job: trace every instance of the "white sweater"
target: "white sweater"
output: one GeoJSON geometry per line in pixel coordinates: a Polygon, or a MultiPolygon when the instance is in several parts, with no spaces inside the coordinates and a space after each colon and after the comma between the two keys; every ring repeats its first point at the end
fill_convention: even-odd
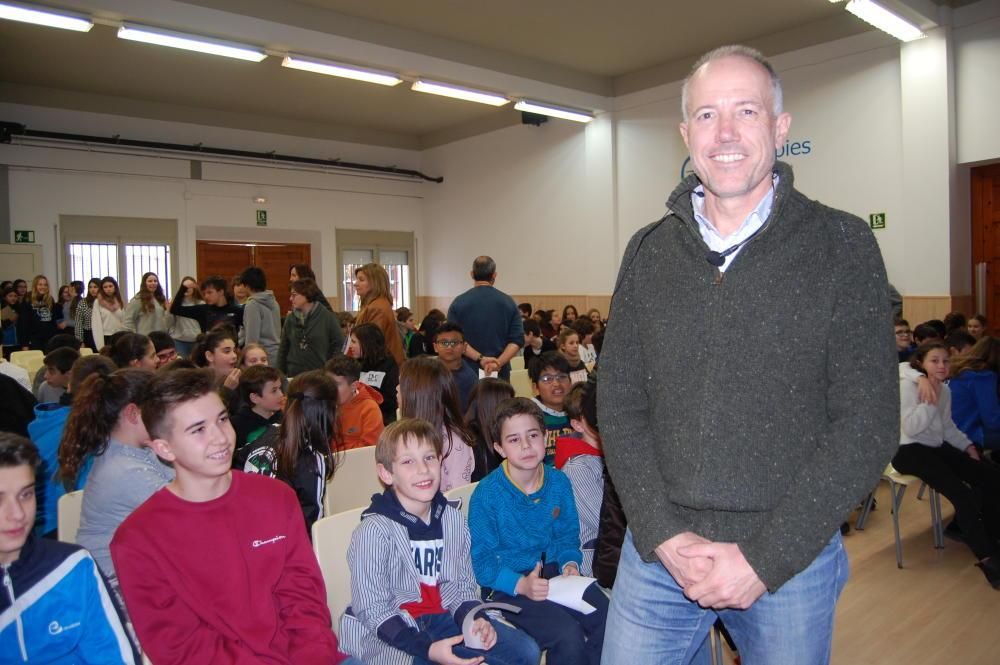
{"type": "Polygon", "coordinates": [[[932,447],[941,447],[945,442],[963,452],[972,442],[953,422],[951,414],[951,396],[949,386],[942,384],[937,405],[920,402],[917,383],[922,374],[905,363],[899,365],[901,409],[901,422],[900,445],[918,443],[932,447]]]}

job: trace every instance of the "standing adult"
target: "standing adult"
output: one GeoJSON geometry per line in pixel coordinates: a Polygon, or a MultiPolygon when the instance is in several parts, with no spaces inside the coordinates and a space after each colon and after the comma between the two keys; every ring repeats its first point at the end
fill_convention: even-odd
{"type": "Polygon", "coordinates": [[[847,560],[838,528],[847,513],[873,485],[898,444],[897,376],[886,273],[873,235],[862,220],[812,201],[794,189],[792,168],[775,160],[775,148],[785,143],[791,117],[782,111],[781,84],[772,66],[754,49],[729,45],[702,56],[683,85],[681,132],[696,172],[683,180],[668,200],[668,214],[632,237],[623,259],[601,358],[600,421],[606,459],[629,521],[606,632],[603,664],[658,663],[668,665],[707,662],[706,636],[716,619],[721,617],[745,662],[779,665],[818,665],[829,661],[835,603],[848,575],[847,560]]]}
{"type": "Polygon", "coordinates": [[[510,373],[509,361],[515,356],[524,343],[523,321],[518,307],[510,296],[494,287],[497,273],[495,260],[488,256],[480,256],[475,259],[470,273],[474,283],[473,287],[455,298],[448,310],[448,320],[460,325],[464,332],[466,344],[465,358],[475,368],[489,372],[499,370],[500,378],[509,379],[510,373]]]}
{"type": "Polygon", "coordinates": [[[281,327],[280,309],[272,291],[267,289],[266,275],[262,269],[256,266],[252,266],[245,269],[237,279],[250,293],[244,306],[243,319],[245,334],[245,344],[261,344],[268,356],[268,365],[277,366],[281,327]]]}
{"type": "Polygon", "coordinates": [[[309,279],[313,281],[319,294],[317,302],[326,309],[332,312],[332,308],[328,300],[319,287],[315,273],[309,265],[305,264],[292,264],[289,270],[289,282],[291,283],[303,279],[309,279]]]}
{"type": "Polygon", "coordinates": [[[401,338],[392,307],[393,302],[387,271],[378,263],[368,263],[355,270],[355,291],[361,300],[361,308],[355,321],[356,326],[366,323],[372,323],[379,327],[384,335],[386,348],[399,367],[406,359],[401,338]]]}
{"type": "Polygon", "coordinates": [[[45,350],[49,339],[60,332],[64,327],[62,320],[62,309],[52,295],[48,279],[43,275],[37,275],[32,281],[30,292],[25,295],[20,304],[17,322],[17,339],[23,350],[45,350]]]}
{"type": "Polygon", "coordinates": [[[305,278],[291,282],[291,312],[286,316],[279,348],[277,367],[287,376],[295,376],[311,370],[323,369],[326,361],[343,350],[345,341],[338,319],[331,311],[322,306],[322,293],[313,279],[305,278]]]}
{"type": "Polygon", "coordinates": [[[142,275],[139,290],[126,306],[124,315],[125,329],[129,331],[145,335],[157,330],[166,332],[171,326],[173,322],[173,316],[168,312],[169,304],[156,273],[148,272],[142,275]]]}

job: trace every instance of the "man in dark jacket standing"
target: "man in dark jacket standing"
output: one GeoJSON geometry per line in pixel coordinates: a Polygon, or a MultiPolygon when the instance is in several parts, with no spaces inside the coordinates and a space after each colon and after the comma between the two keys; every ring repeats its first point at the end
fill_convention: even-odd
{"type": "Polygon", "coordinates": [[[474,261],[471,274],[474,283],[473,287],[455,298],[448,310],[447,320],[462,326],[466,342],[464,355],[468,364],[477,371],[481,369],[487,372],[498,371],[500,378],[509,380],[510,372],[509,362],[524,344],[523,322],[517,306],[511,297],[493,286],[497,276],[495,262],[490,256],[479,256],[474,261]]]}
{"type": "Polygon", "coordinates": [[[629,522],[606,632],[603,665],[650,663],[668,665],[707,662],[706,637],[717,617],[723,620],[745,661],[773,665],[820,665],[829,661],[835,603],[847,578],[847,560],[838,528],[847,513],[875,483],[898,443],[898,385],[886,274],[875,239],[862,220],[812,201],[794,189],[791,167],[775,161],[775,148],[784,144],[791,117],[782,111],[780,80],[761,54],[745,47],[721,47],[701,58],[684,84],[682,133],[695,170],[671,195],[665,218],[635,234],[624,255],[601,359],[600,419],[607,462],[629,522]]]}

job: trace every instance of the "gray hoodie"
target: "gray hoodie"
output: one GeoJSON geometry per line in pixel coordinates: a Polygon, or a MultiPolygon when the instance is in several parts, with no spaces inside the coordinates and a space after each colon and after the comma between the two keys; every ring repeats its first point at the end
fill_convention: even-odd
{"type": "Polygon", "coordinates": [[[277,366],[281,327],[280,318],[280,308],[271,290],[252,293],[245,304],[243,320],[245,333],[245,344],[258,343],[264,348],[268,356],[269,365],[277,366]]]}

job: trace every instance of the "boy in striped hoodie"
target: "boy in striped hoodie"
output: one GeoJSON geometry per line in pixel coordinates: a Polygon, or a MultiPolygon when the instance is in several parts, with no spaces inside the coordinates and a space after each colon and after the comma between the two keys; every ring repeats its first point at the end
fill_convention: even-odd
{"type": "Polygon", "coordinates": [[[483,616],[473,619],[472,634],[482,643],[483,649],[463,645],[462,622],[480,603],[470,560],[470,537],[463,515],[447,502],[439,490],[442,441],[440,433],[426,421],[405,418],[385,428],[375,450],[379,479],[388,487],[383,494],[373,496],[371,506],[362,514],[362,522],[354,531],[348,553],[353,601],[341,621],[342,648],[368,665],[422,665],[430,663],[472,665],[485,662],[496,665],[537,665],[541,653],[529,635],[483,616]]]}

